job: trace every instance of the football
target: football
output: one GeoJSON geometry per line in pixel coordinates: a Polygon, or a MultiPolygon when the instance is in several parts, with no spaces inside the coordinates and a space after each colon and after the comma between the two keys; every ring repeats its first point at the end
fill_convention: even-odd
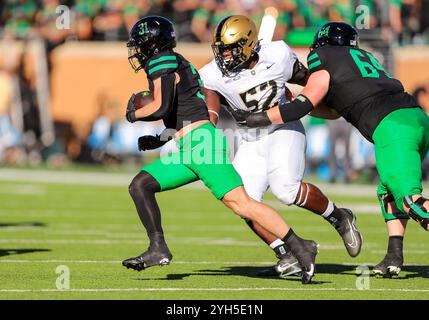
{"type": "Polygon", "coordinates": [[[153,95],[153,93],[149,91],[143,91],[141,92],[136,94],[134,100],[134,105],[136,110],[137,110],[145,106],[150,103],[154,100],[153,95]]]}

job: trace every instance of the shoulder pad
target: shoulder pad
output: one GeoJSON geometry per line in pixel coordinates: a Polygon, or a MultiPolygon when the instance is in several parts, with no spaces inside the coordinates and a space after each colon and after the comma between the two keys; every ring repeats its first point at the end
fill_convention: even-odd
{"type": "Polygon", "coordinates": [[[174,53],[170,52],[170,53],[162,55],[157,55],[148,61],[145,70],[147,75],[150,79],[154,80],[162,76],[170,73],[174,73],[177,69],[179,64],[177,57],[174,53]]]}

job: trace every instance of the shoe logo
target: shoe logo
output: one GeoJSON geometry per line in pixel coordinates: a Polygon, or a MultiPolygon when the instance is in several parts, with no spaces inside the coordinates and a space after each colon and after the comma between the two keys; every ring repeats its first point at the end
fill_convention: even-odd
{"type": "Polygon", "coordinates": [[[349,220],[347,220],[348,225],[349,223],[350,228],[352,231],[350,231],[351,236],[352,240],[352,242],[351,243],[347,243],[348,246],[352,248],[354,248],[358,246],[358,242],[356,237],[354,233],[353,232],[353,230],[356,230],[351,224],[349,220]]]}
{"type": "Polygon", "coordinates": [[[171,262],[170,261],[168,258],[164,258],[160,260],[159,263],[161,266],[166,265],[167,265],[171,262]]]}
{"type": "Polygon", "coordinates": [[[285,271],[286,269],[295,268],[296,265],[298,269],[299,268],[298,261],[297,261],[293,263],[285,262],[286,263],[281,263],[277,266],[275,267],[277,267],[279,271],[285,271]]]}
{"type": "Polygon", "coordinates": [[[280,277],[284,277],[296,274],[301,272],[302,270],[298,262],[294,262],[296,263],[288,264],[288,263],[281,265],[276,266],[275,269],[277,273],[278,273],[280,277]]]}
{"type": "Polygon", "coordinates": [[[311,266],[310,271],[306,271],[307,275],[312,276],[314,273],[314,264],[311,264],[311,266]]]}

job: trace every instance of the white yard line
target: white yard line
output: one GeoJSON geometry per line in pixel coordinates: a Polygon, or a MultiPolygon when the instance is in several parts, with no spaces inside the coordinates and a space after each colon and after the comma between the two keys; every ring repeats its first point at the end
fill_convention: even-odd
{"type": "Polygon", "coordinates": [[[4,169],[0,169],[0,180],[7,181],[35,182],[44,183],[74,184],[83,185],[94,185],[117,186],[121,186],[129,184],[134,174],[100,173],[102,172],[78,172],[68,171],[46,170],[36,170],[4,169]]]}
{"type": "MultiPolygon", "coordinates": [[[[0,259],[0,263],[11,264],[18,263],[22,263],[24,264],[29,263],[46,264],[57,263],[61,263],[68,264],[66,263],[85,264],[119,264],[123,261],[117,260],[75,260],[59,259],[37,260],[11,259],[0,259]]],[[[263,266],[270,265],[274,265],[275,261],[271,261],[173,261],[172,264],[193,265],[251,265],[259,265],[263,266]]],[[[372,262],[361,262],[357,263],[341,263],[337,265],[350,266],[361,266],[363,265],[372,266],[375,264],[372,262]]],[[[421,264],[404,264],[405,267],[410,266],[421,266],[421,264]]]]}
{"type": "MultiPolygon", "coordinates": [[[[41,170],[9,169],[0,169],[0,180],[7,181],[19,181],[28,182],[51,183],[87,185],[110,186],[127,186],[135,174],[133,173],[128,174],[120,173],[89,172],[69,171],[41,170]]],[[[352,184],[348,185],[338,184],[333,185],[319,182],[316,184],[325,192],[329,194],[357,196],[375,196],[376,189],[376,185],[358,185],[352,184]]],[[[185,188],[205,188],[202,183],[199,182],[186,185],[185,188]]]]}
{"type": "Polygon", "coordinates": [[[363,292],[412,292],[429,293],[429,289],[397,289],[381,288],[362,290],[355,288],[293,288],[271,287],[255,287],[251,288],[98,288],[100,289],[92,288],[70,289],[66,290],[52,289],[0,289],[0,293],[70,293],[77,292],[81,293],[86,292],[145,292],[188,291],[207,291],[211,292],[222,291],[229,291],[233,292],[240,291],[295,291],[312,292],[337,291],[341,292],[348,291],[354,292],[358,291],[363,292]]]}
{"type": "MultiPolygon", "coordinates": [[[[0,263],[37,263],[41,264],[50,263],[68,263],[89,264],[120,264],[122,261],[108,260],[57,260],[53,259],[49,260],[13,260],[9,259],[7,260],[0,260],[0,263]]],[[[272,261],[262,261],[257,262],[253,261],[173,261],[172,263],[176,264],[197,265],[212,265],[225,264],[232,265],[230,264],[241,265],[272,265],[275,263],[272,261]]]]}
{"type": "MultiPolygon", "coordinates": [[[[143,239],[129,240],[122,240],[100,239],[46,239],[48,240],[40,239],[0,239],[0,243],[8,243],[31,244],[87,244],[102,245],[109,244],[114,245],[143,243],[147,242],[143,239]]],[[[176,243],[186,244],[201,245],[215,245],[238,246],[257,246],[261,245],[261,242],[253,241],[240,241],[232,239],[216,239],[194,238],[176,238],[170,237],[168,238],[176,243]]]]}
{"type": "Polygon", "coordinates": [[[0,186],[0,194],[5,194],[22,195],[26,196],[27,195],[46,195],[47,191],[45,190],[47,189],[40,185],[3,185],[5,186],[0,186]]]}
{"type": "MultiPolygon", "coordinates": [[[[105,244],[115,245],[130,244],[147,243],[147,240],[143,239],[127,240],[97,239],[22,239],[0,239],[0,244],[72,244],[70,245],[80,244],[107,245],[105,244]]],[[[224,238],[216,239],[212,238],[194,237],[190,238],[172,237],[170,235],[169,240],[177,244],[205,245],[241,246],[246,247],[261,246],[263,242],[257,241],[243,241],[230,238],[224,238]]],[[[320,243],[320,250],[344,250],[344,246],[342,244],[320,243]]],[[[365,248],[378,248],[383,247],[378,243],[365,243],[365,248]]]]}

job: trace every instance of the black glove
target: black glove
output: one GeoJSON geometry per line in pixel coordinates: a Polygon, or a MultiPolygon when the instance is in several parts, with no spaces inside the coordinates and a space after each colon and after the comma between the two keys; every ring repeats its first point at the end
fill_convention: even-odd
{"type": "Polygon", "coordinates": [[[160,140],[160,136],[158,135],[154,136],[150,135],[146,135],[138,138],[138,147],[139,151],[151,150],[156,149],[165,144],[166,142],[160,140]]]}
{"type": "Polygon", "coordinates": [[[153,135],[147,135],[139,137],[138,141],[138,145],[139,151],[151,150],[156,149],[162,146],[172,139],[172,136],[166,134],[166,130],[160,135],[151,136],[153,135]]]}
{"type": "Polygon", "coordinates": [[[262,111],[264,112],[253,113],[249,115],[246,119],[245,125],[248,127],[252,128],[259,127],[264,127],[272,124],[272,123],[268,116],[266,111],[262,111]]]}
{"type": "Polygon", "coordinates": [[[228,105],[227,109],[231,114],[233,116],[237,123],[251,128],[258,127],[263,127],[272,124],[266,112],[251,113],[251,112],[239,109],[234,109],[229,106],[228,105]]]}
{"type": "Polygon", "coordinates": [[[245,125],[247,117],[251,114],[251,112],[239,109],[235,109],[228,105],[226,105],[226,107],[229,112],[236,121],[239,124],[243,124],[245,125]]]}
{"type": "Polygon", "coordinates": [[[135,114],[135,108],[134,104],[135,94],[134,95],[133,93],[128,102],[126,113],[126,115],[125,115],[128,122],[133,123],[137,120],[135,114]]]}
{"type": "Polygon", "coordinates": [[[236,109],[230,108],[230,112],[233,117],[238,124],[246,124],[246,121],[247,117],[251,115],[252,113],[248,111],[245,111],[240,109],[236,109]]]}

